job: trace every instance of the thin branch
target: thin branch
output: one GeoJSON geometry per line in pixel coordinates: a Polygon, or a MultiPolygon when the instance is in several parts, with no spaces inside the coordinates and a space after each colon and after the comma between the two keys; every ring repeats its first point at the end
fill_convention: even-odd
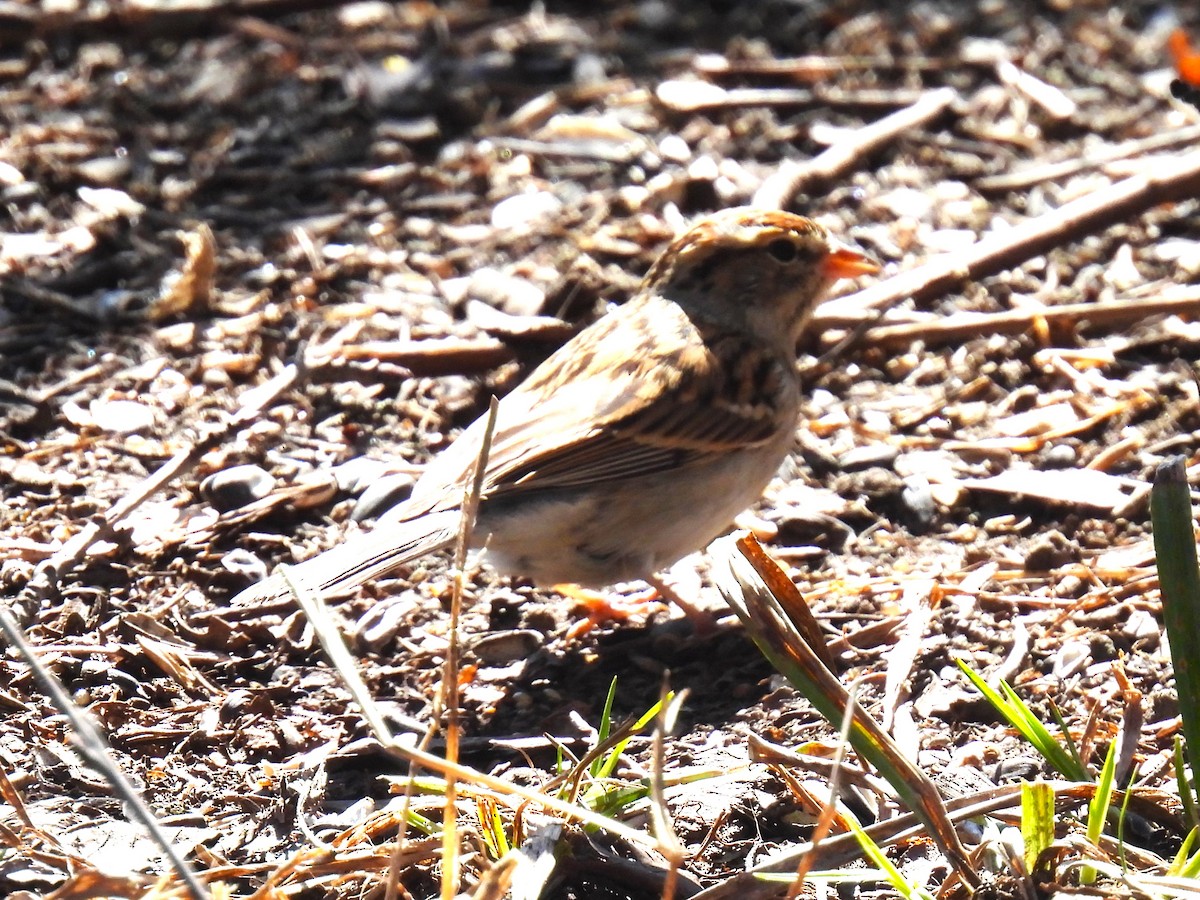
{"type": "Polygon", "coordinates": [[[944,112],[959,94],[952,88],[941,88],[927,92],[911,105],[850,133],[814,158],[804,161],[786,161],[756,191],[751,205],[773,209],[784,209],[796,195],[845,175],[866,157],[906,132],[925,125],[944,112]]]}
{"type": "Polygon", "coordinates": [[[1187,154],[1157,173],[1136,175],[1077,199],[1052,212],[983,239],[965,251],[944,254],[923,265],[858,292],[824,305],[814,318],[814,331],[864,322],[868,309],[882,311],[908,297],[919,303],[945,295],[967,281],[980,279],[1015,266],[1050,250],[1121,221],[1137,217],[1157,205],[1200,197],[1200,151],[1187,154]]]}
{"type": "Polygon", "coordinates": [[[1108,163],[1128,159],[1148,153],[1190,145],[1200,141],[1200,125],[1193,125],[1175,130],[1154,134],[1142,139],[1126,141],[1115,145],[1110,144],[1097,149],[1086,151],[1080,156],[1054,162],[1027,166],[999,175],[983,177],[973,181],[972,186],[982,193],[1000,193],[1028,188],[1043,182],[1067,177],[1097,168],[1108,163]]]}
{"type": "Polygon", "coordinates": [[[1170,297],[1129,299],[1010,310],[994,313],[960,313],[936,320],[870,327],[863,334],[863,339],[874,345],[905,345],[917,340],[930,344],[941,344],[971,339],[984,335],[1024,333],[1037,321],[1042,320],[1052,327],[1082,323],[1094,326],[1122,324],[1141,320],[1159,314],[1200,315],[1200,288],[1189,287],[1170,297]]]}
{"type": "Polygon", "coordinates": [[[193,900],[206,900],[211,896],[141,797],[137,788],[113,760],[111,750],[104,736],[93,722],[91,716],[73,702],[61,681],[42,664],[35,649],[26,639],[22,629],[6,606],[0,605],[0,632],[27,664],[41,688],[51,702],[70,722],[76,749],[86,762],[105,779],[131,816],[140,823],[162,851],[193,900]]]}

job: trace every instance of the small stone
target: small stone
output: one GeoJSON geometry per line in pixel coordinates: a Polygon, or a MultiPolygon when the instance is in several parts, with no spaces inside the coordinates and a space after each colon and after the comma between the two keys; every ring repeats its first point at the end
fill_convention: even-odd
{"type": "Polygon", "coordinates": [[[202,481],[200,488],[201,495],[218,510],[227,511],[243,507],[270,494],[276,483],[275,478],[257,465],[239,465],[217,472],[202,481]]]}
{"type": "Polygon", "coordinates": [[[536,316],[542,312],[545,304],[545,290],[525,279],[506,274],[494,268],[483,268],[476,271],[470,278],[467,288],[467,296],[478,300],[512,315],[525,316],[536,316]]]}
{"type": "Polygon", "coordinates": [[[86,410],[71,402],[65,403],[63,407],[63,413],[72,424],[78,427],[92,427],[104,431],[120,434],[129,434],[149,429],[154,423],[154,411],[143,403],[126,400],[96,400],[91,402],[86,410]]]}
{"type": "Polygon", "coordinates": [[[336,480],[339,490],[352,494],[359,494],[368,488],[379,479],[386,476],[389,465],[385,461],[359,456],[333,467],[332,472],[336,480]]]}
{"type": "Polygon", "coordinates": [[[111,186],[119,183],[129,176],[131,165],[129,159],[117,157],[100,157],[80,162],[76,167],[76,171],[81,179],[92,184],[111,186]]]}
{"type": "Polygon", "coordinates": [[[838,459],[838,464],[842,471],[851,472],[877,467],[891,468],[900,452],[896,448],[885,444],[873,444],[856,447],[842,454],[838,459]]]}
{"type": "Polygon", "coordinates": [[[412,612],[413,604],[409,598],[395,597],[371,606],[368,610],[357,622],[355,629],[357,640],[374,651],[393,644],[402,624],[412,612]]]}
{"type": "Polygon", "coordinates": [[[1042,468],[1047,469],[1059,469],[1074,468],[1078,459],[1076,448],[1069,444],[1056,444],[1046,449],[1042,457],[1042,468]]]}
{"type": "Polygon", "coordinates": [[[472,645],[470,649],[482,664],[489,666],[501,666],[527,658],[539,649],[544,639],[543,635],[535,631],[522,629],[489,634],[482,637],[472,645]]]}
{"type": "Polygon", "coordinates": [[[243,549],[235,549],[225,553],[221,557],[221,565],[227,570],[235,574],[244,576],[248,582],[257,582],[267,577],[269,573],[269,568],[259,557],[243,549]]]}
{"type": "Polygon", "coordinates": [[[1034,540],[1026,553],[1024,563],[1026,572],[1047,572],[1079,560],[1080,551],[1078,546],[1055,529],[1039,536],[1034,540]]]}
{"type": "Polygon", "coordinates": [[[491,226],[500,229],[509,229],[527,226],[562,210],[563,202],[546,190],[513,196],[501,201],[493,208],[491,216],[491,226]]]}
{"type": "Polygon", "coordinates": [[[684,163],[690,161],[692,154],[691,149],[683,138],[677,135],[672,134],[663,138],[658,147],[658,152],[664,159],[679,163],[684,163]]]}
{"type": "Polygon", "coordinates": [[[379,478],[365,488],[359,498],[350,516],[354,521],[359,522],[375,518],[397,505],[410,495],[415,481],[412,475],[405,473],[398,473],[379,478]]]}
{"type": "Polygon", "coordinates": [[[927,528],[934,522],[937,512],[937,507],[930,483],[924,477],[915,476],[905,479],[900,497],[901,501],[912,515],[918,525],[923,529],[927,528]]]}

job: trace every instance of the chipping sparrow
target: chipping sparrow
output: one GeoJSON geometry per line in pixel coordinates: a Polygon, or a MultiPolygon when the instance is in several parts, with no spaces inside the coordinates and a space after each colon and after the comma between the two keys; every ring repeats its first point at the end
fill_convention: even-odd
{"type": "MultiPolygon", "coordinates": [[[[595,586],[648,577],[708,543],[759,497],[793,444],[800,398],[794,348],[814,308],[833,281],[879,270],[869,258],[834,241],[816,222],[784,212],[736,207],[701,220],[673,242],[651,268],[634,297],[573,337],[500,402],[472,541],[494,568],[547,584],[570,583],[595,586]]],[[[342,591],[389,572],[421,555],[454,543],[461,509],[486,429],[486,416],[469,427],[427,467],[407,501],[385,514],[373,529],[293,567],[290,577],[323,595],[342,591]]],[[[240,605],[286,596],[288,589],[278,575],[245,590],[233,603],[240,605]]]]}

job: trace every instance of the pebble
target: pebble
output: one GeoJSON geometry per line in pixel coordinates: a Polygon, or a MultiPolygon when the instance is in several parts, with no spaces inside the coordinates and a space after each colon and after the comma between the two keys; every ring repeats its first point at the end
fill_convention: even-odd
{"type": "Polygon", "coordinates": [[[359,494],[380,478],[384,477],[389,467],[385,461],[359,456],[333,467],[332,472],[336,480],[339,490],[352,494],[359,494]]]}
{"type": "Polygon", "coordinates": [[[467,285],[466,295],[512,315],[523,316],[536,316],[542,312],[545,304],[545,293],[543,289],[525,279],[506,274],[494,268],[481,268],[472,275],[467,285]]]}
{"type": "Polygon", "coordinates": [[[221,565],[227,570],[235,574],[245,576],[248,581],[259,581],[267,577],[269,573],[269,567],[260,558],[246,550],[238,548],[224,553],[221,557],[221,565]]]}
{"type": "Polygon", "coordinates": [[[905,480],[900,496],[902,502],[922,528],[928,528],[935,520],[937,513],[937,507],[931,486],[927,479],[919,476],[914,476],[905,480]]]}
{"type": "Polygon", "coordinates": [[[526,629],[518,629],[484,635],[477,641],[472,644],[470,649],[482,664],[490,666],[501,666],[527,658],[537,651],[543,643],[544,636],[538,632],[526,629]]]}
{"type": "Polygon", "coordinates": [[[270,494],[276,483],[276,479],[260,467],[248,464],[236,466],[214,473],[201,482],[200,491],[206,500],[220,511],[227,511],[243,507],[270,494]]]}
{"type": "Polygon", "coordinates": [[[354,521],[359,522],[375,518],[409,497],[416,478],[405,472],[382,477],[375,480],[364,489],[353,510],[351,517],[354,521]]]}
{"type": "Polygon", "coordinates": [[[80,162],[76,167],[77,174],[84,180],[92,184],[109,186],[117,184],[125,180],[131,171],[131,164],[128,158],[111,157],[100,157],[80,162]]]}
{"type": "Polygon", "coordinates": [[[154,425],[154,411],[148,406],[140,402],[127,400],[96,400],[91,402],[86,410],[71,402],[65,403],[63,407],[63,413],[70,422],[78,427],[93,427],[103,431],[120,434],[129,434],[149,429],[154,425]]]}
{"type": "Polygon", "coordinates": [[[405,598],[390,598],[370,607],[358,621],[355,628],[355,636],[360,643],[369,648],[375,650],[391,645],[405,620],[412,613],[413,603],[405,598]]]}
{"type": "Polygon", "coordinates": [[[1042,468],[1047,469],[1059,469],[1074,468],[1078,459],[1077,450],[1070,444],[1057,444],[1047,448],[1042,457],[1042,468]]]}
{"type": "Polygon", "coordinates": [[[515,195],[499,202],[493,208],[491,216],[491,226],[500,229],[509,229],[525,226],[558,212],[563,206],[562,201],[546,190],[515,195]]]}
{"type": "Polygon", "coordinates": [[[858,471],[876,467],[882,467],[891,468],[900,453],[896,448],[885,444],[871,444],[856,447],[840,455],[838,462],[839,468],[846,472],[858,471]]]}

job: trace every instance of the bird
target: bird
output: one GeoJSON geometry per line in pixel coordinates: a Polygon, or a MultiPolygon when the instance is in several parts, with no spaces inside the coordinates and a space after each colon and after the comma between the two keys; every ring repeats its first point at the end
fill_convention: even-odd
{"type": "MultiPolygon", "coordinates": [[[[878,263],[840,241],[814,220],[784,211],[736,207],[705,216],[672,241],[648,271],[635,294],[577,333],[497,403],[470,544],[498,574],[529,577],[536,584],[597,588],[638,580],[658,585],[655,575],[714,539],[759,498],[793,447],[802,396],[795,351],[815,308],[835,281],[879,271],[878,263]]],[[[464,504],[489,426],[486,414],[469,426],[425,468],[407,499],[381,516],[373,527],[289,568],[287,580],[322,597],[340,594],[456,542],[464,504]]],[[[239,607],[289,597],[289,582],[277,573],[244,590],[231,602],[239,607]]],[[[700,626],[697,611],[680,598],[679,605],[700,626]]]]}

